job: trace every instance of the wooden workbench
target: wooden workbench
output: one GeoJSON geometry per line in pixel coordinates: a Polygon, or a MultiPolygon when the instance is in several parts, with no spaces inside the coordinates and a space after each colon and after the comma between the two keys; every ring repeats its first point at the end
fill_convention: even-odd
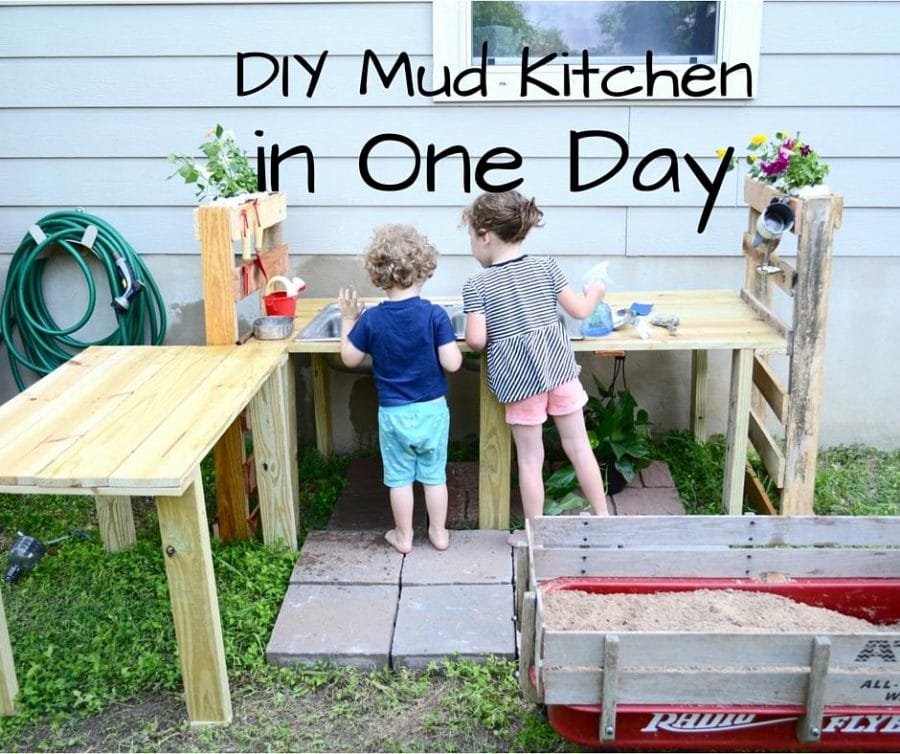
{"type": "MultiPolygon", "coordinates": [[[[653,314],[677,314],[681,321],[675,335],[662,328],[650,326],[650,337],[641,340],[633,327],[625,327],[607,336],[571,341],[575,352],[614,351],[690,351],[693,355],[692,402],[695,414],[705,403],[706,380],[705,353],[711,350],[730,351],[732,355],[729,406],[727,424],[727,450],[722,510],[739,515],[742,509],[754,353],[784,353],[787,347],[785,334],[761,316],[734,291],[722,290],[610,292],[605,300],[614,309],[628,306],[633,302],[653,304],[653,314]]],[[[509,528],[511,436],[505,422],[503,408],[487,388],[486,370],[482,362],[480,391],[479,524],[481,528],[509,528]]],[[[312,354],[317,443],[322,452],[331,452],[331,426],[326,355],[340,352],[338,341],[297,341],[287,340],[288,352],[312,354]]],[[[295,334],[332,299],[310,299],[299,297],[295,334]]],[[[446,302],[453,299],[434,297],[434,302],[446,302]]]]}
{"type": "MultiPolygon", "coordinates": [[[[156,495],[164,557],[189,715],[193,724],[230,721],[232,713],[200,467],[201,461],[246,406],[258,432],[254,435],[263,540],[296,549],[297,531],[296,433],[288,418],[293,412],[293,396],[286,390],[288,361],[282,342],[226,346],[90,347],[0,407],[0,493],[95,495],[106,549],[121,549],[135,540],[130,495],[156,495]]],[[[0,603],[0,714],[11,714],[17,685],[11,650],[0,603]]]]}

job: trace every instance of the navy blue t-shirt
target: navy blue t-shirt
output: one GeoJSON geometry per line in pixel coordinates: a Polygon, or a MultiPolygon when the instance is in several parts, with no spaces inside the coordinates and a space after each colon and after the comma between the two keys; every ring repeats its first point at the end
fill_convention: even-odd
{"type": "Polygon", "coordinates": [[[371,355],[380,406],[395,406],[432,400],[447,394],[447,387],[443,369],[440,364],[437,351],[438,347],[454,341],[455,336],[448,314],[443,308],[417,296],[401,300],[386,300],[373,307],[366,308],[348,335],[348,339],[357,349],[371,355]]]}

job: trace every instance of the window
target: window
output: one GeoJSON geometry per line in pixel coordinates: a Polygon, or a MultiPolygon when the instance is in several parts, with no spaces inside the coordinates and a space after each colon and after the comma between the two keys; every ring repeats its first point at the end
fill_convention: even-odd
{"type": "Polygon", "coordinates": [[[705,0],[697,2],[650,0],[593,1],[580,0],[433,0],[434,39],[433,82],[437,98],[456,100],[590,100],[708,98],[747,99],[755,95],[761,27],[762,0],[705,0]]]}

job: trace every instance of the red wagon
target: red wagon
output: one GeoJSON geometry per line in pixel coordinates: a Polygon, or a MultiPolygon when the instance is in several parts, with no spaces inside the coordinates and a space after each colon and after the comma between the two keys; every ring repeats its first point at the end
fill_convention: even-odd
{"type": "Polygon", "coordinates": [[[546,705],[550,723],[565,738],[594,748],[618,750],[900,751],[900,633],[892,625],[900,623],[900,519],[869,517],[683,517],[539,518],[529,525],[527,546],[517,549],[517,614],[520,630],[521,689],[530,699],[546,705]],[[864,633],[787,633],[775,630],[749,633],[713,633],[682,631],[551,631],[545,624],[544,596],[555,590],[574,590],[598,593],[637,593],[727,589],[763,591],[884,625],[864,633]]]}

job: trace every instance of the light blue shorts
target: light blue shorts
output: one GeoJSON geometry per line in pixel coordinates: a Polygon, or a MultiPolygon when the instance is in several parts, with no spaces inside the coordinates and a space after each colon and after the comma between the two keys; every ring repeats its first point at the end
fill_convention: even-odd
{"type": "Polygon", "coordinates": [[[384,470],[384,483],[388,488],[402,487],[417,481],[431,486],[446,483],[447,450],[449,430],[449,410],[444,396],[430,401],[389,407],[379,407],[378,415],[379,427],[379,441],[384,470]]]}

